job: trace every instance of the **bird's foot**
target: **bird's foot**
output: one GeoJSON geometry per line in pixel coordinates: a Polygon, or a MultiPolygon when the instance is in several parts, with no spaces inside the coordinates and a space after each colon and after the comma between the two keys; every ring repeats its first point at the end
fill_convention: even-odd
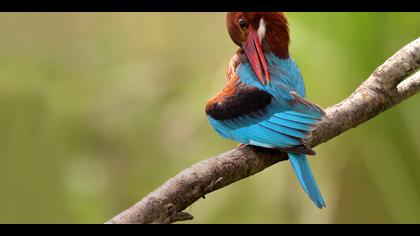
{"type": "Polygon", "coordinates": [[[236,149],[237,147],[237,149],[241,149],[247,146],[247,144],[239,143],[241,144],[237,145],[236,149]]]}

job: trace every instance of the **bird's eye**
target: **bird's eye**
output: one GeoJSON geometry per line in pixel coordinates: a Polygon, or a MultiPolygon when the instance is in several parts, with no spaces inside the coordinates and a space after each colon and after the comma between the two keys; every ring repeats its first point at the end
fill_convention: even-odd
{"type": "Polygon", "coordinates": [[[246,29],[248,25],[246,20],[242,19],[240,19],[239,21],[239,25],[244,31],[246,29]]]}

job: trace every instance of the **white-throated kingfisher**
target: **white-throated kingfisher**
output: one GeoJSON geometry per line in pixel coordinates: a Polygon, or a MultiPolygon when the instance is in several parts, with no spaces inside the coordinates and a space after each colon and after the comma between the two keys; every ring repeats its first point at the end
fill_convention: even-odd
{"type": "Polygon", "coordinates": [[[283,150],[288,153],[289,159],[300,183],[305,191],[318,208],[325,208],[325,203],[316,183],[314,177],[307,161],[306,155],[315,155],[315,152],[305,145],[304,141],[314,129],[316,124],[322,119],[325,114],[322,108],[305,99],[306,96],[304,82],[300,72],[296,64],[289,54],[289,32],[287,19],[283,13],[234,12],[227,14],[227,28],[232,41],[240,47],[229,63],[227,74],[228,80],[226,86],[207,102],[205,110],[211,125],[220,135],[226,138],[235,140],[243,144],[283,150]]]}

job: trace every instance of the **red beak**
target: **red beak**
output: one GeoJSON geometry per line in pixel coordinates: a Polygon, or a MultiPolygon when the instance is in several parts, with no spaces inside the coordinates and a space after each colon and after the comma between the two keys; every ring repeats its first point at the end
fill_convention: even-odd
{"type": "Polygon", "coordinates": [[[267,83],[268,85],[270,82],[270,78],[269,73],[267,67],[267,63],[262,49],[260,40],[258,34],[251,26],[249,32],[247,39],[247,42],[242,44],[242,48],[243,48],[248,59],[256,75],[260,81],[263,86],[265,83],[262,72],[261,65],[262,65],[267,83]]]}

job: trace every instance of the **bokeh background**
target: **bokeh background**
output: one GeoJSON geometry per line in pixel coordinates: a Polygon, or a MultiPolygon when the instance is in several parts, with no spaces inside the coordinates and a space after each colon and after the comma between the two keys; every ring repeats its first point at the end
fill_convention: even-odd
{"type": "MultiPolygon", "coordinates": [[[[201,160],[235,147],[236,143],[219,137],[208,124],[204,112],[205,101],[224,85],[228,61],[236,50],[226,31],[224,13],[0,13],[0,164],[0,223],[102,223],[133,204],[178,172],[201,160]]],[[[316,208],[300,188],[290,166],[285,163],[278,164],[252,177],[210,194],[186,210],[196,217],[191,223],[420,223],[420,96],[415,96],[368,122],[316,148],[318,157],[310,162],[328,206],[322,212],[316,208]]],[[[420,36],[420,13],[288,13],[291,30],[291,52],[301,69],[307,85],[308,97],[323,107],[328,107],[347,97],[373,70],[401,47],[420,36]]]]}

